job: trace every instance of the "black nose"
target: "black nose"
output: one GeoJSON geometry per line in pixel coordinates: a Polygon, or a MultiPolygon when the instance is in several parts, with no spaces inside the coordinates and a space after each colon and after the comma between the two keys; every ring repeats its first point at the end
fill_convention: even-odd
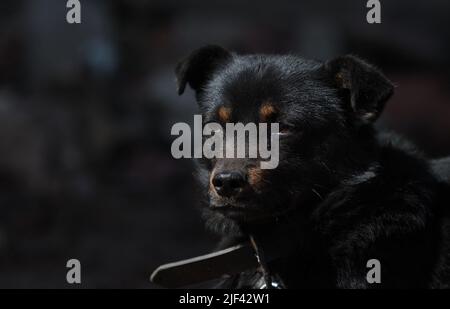
{"type": "Polygon", "coordinates": [[[242,191],[245,186],[246,181],[244,175],[238,172],[222,172],[217,174],[212,178],[212,183],[216,191],[220,196],[229,197],[236,196],[242,191]]]}

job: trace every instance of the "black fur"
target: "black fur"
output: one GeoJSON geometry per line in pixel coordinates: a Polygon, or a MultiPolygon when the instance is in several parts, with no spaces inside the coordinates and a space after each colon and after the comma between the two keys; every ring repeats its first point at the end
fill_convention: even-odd
{"type": "MultiPolygon", "coordinates": [[[[218,121],[216,111],[219,106],[228,106],[231,111],[231,122],[259,122],[258,112],[262,102],[271,102],[279,112],[276,120],[289,135],[280,139],[280,164],[275,170],[263,170],[260,184],[243,197],[225,201],[216,197],[209,187],[211,172],[233,161],[232,167],[247,171],[256,164],[254,160],[200,160],[198,174],[206,202],[203,212],[208,228],[221,234],[228,245],[254,233],[277,233],[281,225],[291,232],[279,234],[280,241],[290,241],[294,250],[289,255],[271,263],[270,268],[279,275],[289,288],[441,288],[450,286],[450,254],[447,185],[440,181],[430,169],[426,160],[392,138],[379,138],[371,124],[376,120],[393,91],[392,83],[378,70],[357,57],[345,56],[323,63],[303,59],[297,56],[237,55],[215,46],[208,46],[194,52],[179,64],[176,71],[179,93],[182,94],[187,83],[195,90],[199,106],[205,121],[218,121]],[[366,264],[369,259],[377,259],[381,262],[382,284],[369,284],[366,279],[367,270],[366,264]],[[233,210],[226,209],[231,204],[233,210]]],[[[245,286],[247,276],[242,274],[222,286],[230,287],[245,286]]]]}

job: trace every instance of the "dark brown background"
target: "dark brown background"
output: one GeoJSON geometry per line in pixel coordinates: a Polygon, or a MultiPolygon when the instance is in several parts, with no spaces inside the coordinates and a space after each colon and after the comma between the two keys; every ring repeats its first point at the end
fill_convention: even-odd
{"type": "Polygon", "coordinates": [[[347,53],[357,54],[381,67],[398,87],[380,123],[410,136],[431,156],[450,155],[450,125],[449,56],[450,52],[449,1],[382,1],[382,25],[366,24],[366,1],[254,1],[164,1],[160,0],[82,1],[82,25],[67,25],[65,0],[2,1],[0,6],[0,287],[10,288],[35,287],[71,287],[65,282],[66,260],[77,257],[82,263],[82,287],[102,287],[149,288],[148,276],[158,264],[207,252],[215,239],[206,233],[195,209],[196,200],[191,161],[172,159],[170,152],[170,128],[177,121],[191,121],[195,108],[192,92],[182,97],[176,96],[173,71],[176,62],[190,51],[205,44],[214,43],[241,52],[298,53],[307,57],[323,60],[347,53]]]}

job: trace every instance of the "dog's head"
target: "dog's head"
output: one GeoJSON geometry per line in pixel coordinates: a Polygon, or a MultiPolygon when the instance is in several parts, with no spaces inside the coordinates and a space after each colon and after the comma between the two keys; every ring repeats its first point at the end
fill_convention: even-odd
{"type": "Polygon", "coordinates": [[[297,204],[313,196],[321,198],[326,194],[336,180],[341,178],[350,169],[362,164],[365,153],[370,152],[370,127],[380,114],[386,102],[393,92],[393,86],[376,68],[353,56],[345,56],[323,63],[304,59],[295,56],[237,55],[216,46],[208,46],[197,50],[180,62],[176,69],[179,95],[183,93],[187,84],[194,90],[205,123],[213,122],[221,124],[232,123],[279,123],[279,165],[274,169],[261,169],[259,158],[231,159],[202,159],[200,177],[209,201],[205,211],[209,226],[222,232],[229,233],[234,229],[239,230],[244,226],[289,214],[290,209],[307,206],[297,204]]]}

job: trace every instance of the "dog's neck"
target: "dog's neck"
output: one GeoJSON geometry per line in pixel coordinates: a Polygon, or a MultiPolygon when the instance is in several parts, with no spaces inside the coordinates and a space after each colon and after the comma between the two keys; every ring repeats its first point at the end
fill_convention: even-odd
{"type": "Polygon", "coordinates": [[[261,248],[266,251],[268,255],[276,256],[281,255],[286,255],[302,248],[305,241],[313,231],[314,229],[309,218],[312,211],[321,201],[323,196],[312,194],[301,198],[298,196],[293,197],[290,202],[290,210],[281,215],[269,218],[263,222],[248,224],[241,227],[242,235],[235,240],[238,242],[247,239],[251,236],[261,244],[261,248]],[[285,251],[283,248],[290,249],[285,251]],[[279,253],[274,251],[280,251],[279,253]]]}

